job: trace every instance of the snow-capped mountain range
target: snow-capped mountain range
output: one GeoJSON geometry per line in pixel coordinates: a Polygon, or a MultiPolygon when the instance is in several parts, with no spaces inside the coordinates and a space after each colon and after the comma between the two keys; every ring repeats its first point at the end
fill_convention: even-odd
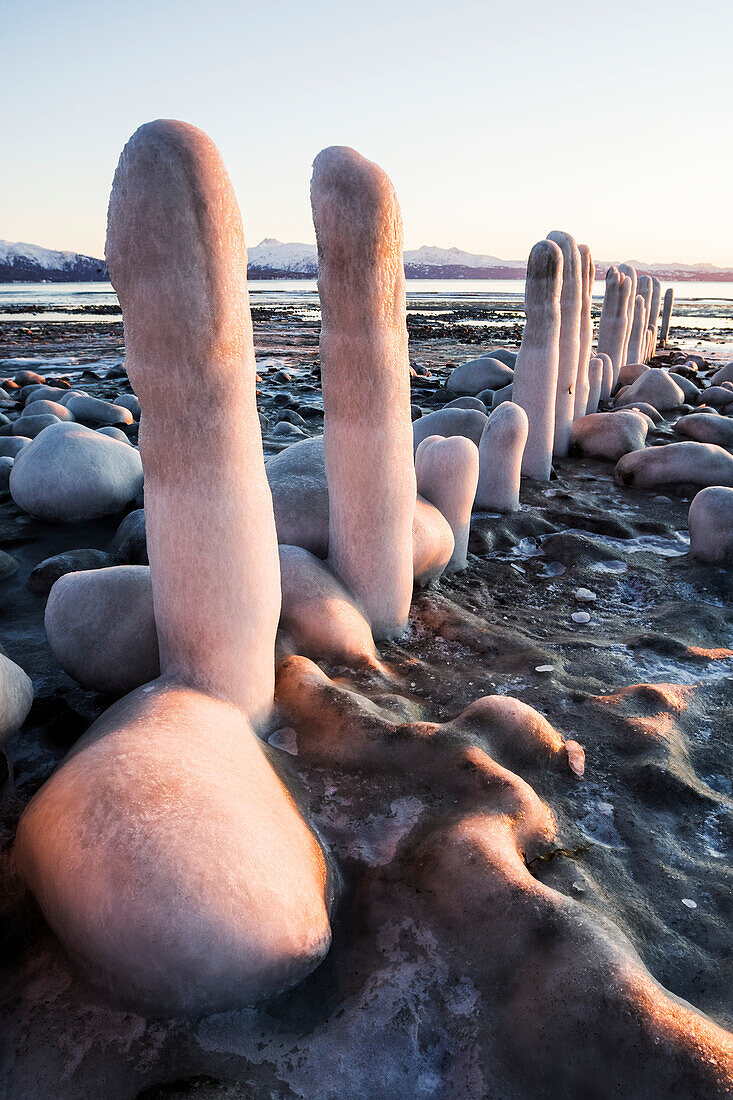
{"type": "Polygon", "coordinates": [[[23,243],[12,243],[0,239],[0,282],[31,281],[75,282],[107,280],[108,276],[105,261],[72,252],[63,252],[45,249],[35,245],[23,243]]]}
{"type": "MultiPolygon", "coordinates": [[[[59,252],[28,244],[0,241],[0,283],[18,281],[29,282],[104,281],[109,277],[103,260],[71,252],[59,252]]],[[[504,260],[494,256],[475,254],[453,247],[424,246],[404,253],[407,278],[523,278],[526,270],[525,261],[504,260]]],[[[250,248],[248,274],[250,279],[312,277],[317,273],[317,255],[315,243],[283,243],[273,238],[267,238],[250,248]]],[[[733,268],[722,268],[709,264],[652,264],[630,260],[640,273],[652,274],[665,280],[733,281],[733,268]]],[[[598,261],[595,277],[602,278],[609,264],[598,261]]]]}

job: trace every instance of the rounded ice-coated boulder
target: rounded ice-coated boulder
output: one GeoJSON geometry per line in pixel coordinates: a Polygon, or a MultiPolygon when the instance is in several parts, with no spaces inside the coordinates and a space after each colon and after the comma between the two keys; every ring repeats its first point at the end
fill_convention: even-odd
{"type": "Polygon", "coordinates": [[[323,853],[242,712],[232,704],[180,684],[157,680],[115,703],[84,735],[23,813],[15,844],[16,865],[75,965],[111,999],[138,1012],[183,1016],[236,1009],[279,992],[303,978],[325,956],[330,940],[327,906],[327,871],[323,853]],[[274,889],[273,868],[287,889],[274,889]]]}
{"type": "Polygon", "coordinates": [[[624,406],[640,401],[648,403],[661,412],[677,408],[683,404],[685,399],[684,392],[668,373],[657,369],[653,369],[639,376],[617,399],[617,404],[624,406]]]}
{"type": "Polygon", "coordinates": [[[718,415],[706,413],[693,413],[680,419],[676,424],[674,429],[677,434],[694,441],[714,444],[727,448],[733,448],[733,420],[718,415]]]}
{"type": "Polygon", "coordinates": [[[34,694],[32,683],[26,673],[0,650],[0,747],[4,746],[9,738],[21,727],[32,705],[34,694]]]}
{"type": "Polygon", "coordinates": [[[690,553],[697,559],[714,565],[733,560],[733,487],[711,486],[703,489],[695,496],[690,506],[688,517],[688,523],[690,534],[690,553]]]}
{"type": "Polygon", "coordinates": [[[116,564],[111,555],[99,550],[90,548],[69,551],[47,558],[34,567],[28,579],[27,586],[36,595],[47,595],[57,580],[68,573],[104,568],[116,564]]]}
{"type": "Polygon", "coordinates": [[[662,415],[657,409],[645,402],[637,401],[632,404],[634,405],[624,406],[624,410],[612,410],[615,411],[624,411],[627,409],[634,409],[642,413],[651,420],[654,426],[661,424],[664,419],[662,415]]]}
{"type": "Polygon", "coordinates": [[[13,457],[0,455],[0,492],[8,491],[10,474],[14,461],[13,457]]]}
{"type": "Polygon", "coordinates": [[[17,435],[0,437],[0,457],[9,457],[14,458],[32,441],[29,436],[17,435]]]}
{"type": "Polygon", "coordinates": [[[497,359],[486,356],[482,356],[459,365],[452,372],[446,383],[446,387],[450,393],[460,396],[465,395],[475,395],[486,389],[495,390],[503,387],[513,381],[513,369],[497,359]]]}
{"type": "Polygon", "coordinates": [[[74,423],[57,423],[48,428],[18,453],[10,478],[10,491],[17,505],[36,518],[52,522],[68,523],[95,518],[121,511],[137,497],[142,487],[143,474],[140,456],[136,449],[74,423]]]}
{"type": "Polygon", "coordinates": [[[718,408],[722,408],[729,404],[733,403],[733,385],[719,386],[715,385],[708,388],[702,394],[698,391],[698,396],[700,400],[704,400],[705,404],[718,408]]]}
{"type": "Polygon", "coordinates": [[[139,400],[135,394],[122,394],[115,398],[114,404],[120,407],[128,409],[132,414],[134,420],[140,420],[141,408],[139,400]]]}
{"type": "Polygon", "coordinates": [[[446,437],[455,436],[464,436],[474,442],[477,447],[488,418],[485,414],[476,409],[443,408],[424,416],[412,424],[415,450],[424,439],[431,435],[438,435],[446,437]]]}
{"type": "Polygon", "coordinates": [[[73,397],[82,396],[89,396],[89,394],[85,391],[74,388],[65,391],[63,395],[58,399],[58,403],[65,407],[67,406],[69,399],[70,401],[73,397]]]}
{"type": "Polygon", "coordinates": [[[634,382],[642,375],[652,369],[648,365],[641,363],[632,364],[628,363],[621,366],[618,376],[618,385],[622,387],[631,385],[634,382]]]}
{"type": "Polygon", "coordinates": [[[654,447],[624,455],[617,464],[614,473],[614,480],[621,485],[637,488],[649,488],[695,485],[702,487],[718,485],[733,486],[733,455],[717,445],[694,442],[681,442],[654,447]]]}
{"type": "Polygon", "coordinates": [[[502,404],[509,401],[512,401],[514,388],[513,383],[492,392],[491,409],[493,410],[497,408],[502,404]]]}
{"type": "Polygon", "coordinates": [[[720,385],[725,381],[729,381],[733,382],[733,361],[723,366],[712,375],[711,381],[713,385],[720,385]]]}
{"type": "Polygon", "coordinates": [[[110,552],[116,556],[120,561],[127,564],[148,565],[147,541],[144,509],[136,509],[128,514],[121,522],[110,545],[110,552]]]}
{"type": "Polygon", "coordinates": [[[21,401],[28,405],[35,403],[41,400],[50,400],[58,403],[68,392],[66,388],[59,387],[43,384],[43,385],[23,387],[20,391],[20,397],[21,401]]]}
{"type": "Polygon", "coordinates": [[[645,445],[649,424],[648,419],[637,410],[624,410],[605,413],[589,414],[573,422],[570,442],[571,452],[616,462],[623,455],[633,451],[641,450],[645,445]]]}
{"type": "Polygon", "coordinates": [[[498,348],[490,349],[483,354],[483,357],[496,359],[513,370],[516,363],[518,353],[507,348],[499,347],[498,348]]]}
{"type": "Polygon", "coordinates": [[[315,660],[322,658],[351,662],[375,664],[376,656],[371,628],[353,599],[325,563],[299,546],[279,546],[282,593],[280,629],[291,641],[297,653],[315,660]]]}
{"type": "Polygon", "coordinates": [[[36,416],[31,414],[19,418],[15,423],[13,427],[13,434],[34,439],[43,431],[50,426],[61,423],[58,417],[48,414],[44,414],[36,416]]]}
{"type": "Polygon", "coordinates": [[[150,568],[143,566],[113,566],[105,568],[66,573],[53,584],[45,611],[45,628],[51,650],[62,669],[83,686],[91,690],[120,695],[159,676],[158,642],[154,616],[150,568]]]}
{"type": "Polygon", "coordinates": [[[699,401],[701,392],[698,386],[688,378],[671,370],[668,374],[682,390],[685,397],[685,402],[694,405],[699,401]]]}
{"type": "Polygon", "coordinates": [[[62,421],[72,421],[75,419],[72,413],[62,404],[58,402],[49,400],[41,399],[26,405],[20,415],[19,420],[28,420],[30,416],[51,415],[62,421]]]}
{"type": "Polygon", "coordinates": [[[453,399],[445,404],[443,408],[452,408],[475,409],[487,415],[487,408],[483,401],[478,396],[464,396],[453,399]]]}
{"type": "Polygon", "coordinates": [[[66,407],[80,423],[95,426],[113,426],[121,424],[131,424],[134,416],[130,410],[114,403],[92,397],[76,396],[69,399],[66,403],[66,407]]]}
{"type": "Polygon", "coordinates": [[[121,429],[111,426],[105,426],[100,428],[94,429],[97,433],[119,441],[129,445],[132,445],[129,439],[121,429]]]}

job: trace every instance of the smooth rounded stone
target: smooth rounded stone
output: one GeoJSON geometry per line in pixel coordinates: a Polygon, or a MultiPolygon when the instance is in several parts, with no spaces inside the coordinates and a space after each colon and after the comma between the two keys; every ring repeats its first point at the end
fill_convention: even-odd
{"type": "Polygon", "coordinates": [[[14,458],[10,456],[4,456],[0,455],[0,491],[4,492],[9,489],[9,482],[10,474],[14,462],[14,458]]]}
{"type": "Polygon", "coordinates": [[[556,242],[563,254],[563,273],[560,303],[561,322],[560,326],[558,375],[556,396],[553,453],[561,457],[567,455],[572,421],[574,414],[575,395],[580,349],[580,336],[582,301],[582,264],[579,249],[573,237],[566,232],[553,231],[547,235],[547,239],[556,242]]]}
{"type": "Polygon", "coordinates": [[[376,654],[370,626],[353,599],[325,563],[301,547],[280,545],[279,550],[282,592],[282,604],[279,628],[291,641],[297,654],[316,660],[326,659],[375,665],[376,654]]]}
{"type": "Polygon", "coordinates": [[[410,407],[411,413],[411,421],[415,422],[414,421],[421,418],[423,414],[421,407],[413,403],[412,402],[410,407]]]}
{"type": "Polygon", "coordinates": [[[41,400],[48,400],[60,403],[60,399],[68,392],[66,388],[53,386],[44,384],[39,386],[25,387],[21,390],[19,395],[21,400],[25,405],[29,405],[41,400]]]}
{"type": "Polygon", "coordinates": [[[475,396],[462,396],[454,399],[444,405],[443,408],[452,408],[475,409],[487,415],[487,408],[483,401],[475,396]]]}
{"type": "Polygon", "coordinates": [[[12,735],[19,730],[31,708],[33,702],[34,692],[31,680],[23,670],[0,650],[0,748],[4,747],[12,735]]]}
{"type": "Polygon", "coordinates": [[[479,455],[477,446],[464,436],[441,437],[431,436],[423,440],[418,447],[415,458],[418,491],[422,497],[435,506],[445,517],[450,525],[454,539],[454,550],[446,568],[450,573],[466,568],[472,506],[475,498],[479,474],[479,455]]]}
{"type": "Polygon", "coordinates": [[[718,408],[722,408],[733,402],[733,391],[726,386],[710,386],[700,394],[700,391],[696,391],[697,395],[708,405],[718,408]]]}
{"type": "Polygon", "coordinates": [[[19,420],[27,420],[30,416],[53,415],[57,420],[64,421],[72,421],[75,419],[73,415],[64,405],[54,401],[42,399],[26,405],[20,415],[19,420]]]}
{"type": "Polygon", "coordinates": [[[21,387],[29,385],[41,385],[46,382],[43,376],[34,371],[25,369],[18,372],[14,377],[14,381],[17,386],[21,387]]]}
{"type": "Polygon", "coordinates": [[[618,386],[629,386],[644,374],[653,368],[644,363],[627,363],[622,366],[619,372],[618,381],[618,386]]]}
{"type": "Polygon", "coordinates": [[[478,446],[488,417],[477,409],[449,408],[444,408],[428,414],[413,423],[413,435],[415,452],[421,442],[430,435],[437,435],[446,437],[459,436],[465,436],[478,446]]]}
{"type": "Polygon", "coordinates": [[[258,416],[260,428],[263,432],[268,430],[270,426],[270,422],[266,415],[258,411],[258,416]]]}
{"type": "Polygon", "coordinates": [[[702,487],[716,485],[733,486],[733,456],[721,447],[711,444],[696,442],[680,442],[649,448],[623,456],[616,465],[613,477],[617,484],[637,488],[652,489],[658,487],[696,485],[702,487]]]}
{"type": "Polygon", "coordinates": [[[95,429],[97,433],[127,444],[133,446],[130,440],[121,429],[110,426],[107,426],[95,429]]]}
{"type": "Polygon", "coordinates": [[[363,610],[376,639],[395,637],[407,627],[413,584],[412,529],[416,496],[410,408],[410,367],[407,334],[402,215],[392,182],[384,171],[352,149],[336,146],[320,151],[313,164],[311,202],[318,249],[318,287],[321,306],[320,360],[324,406],[324,445],[329,497],[329,564],[363,610]]]}
{"type": "Polygon", "coordinates": [[[301,428],[296,425],[286,421],[280,421],[270,429],[270,435],[281,436],[287,438],[303,438],[307,434],[301,428]]]}
{"type": "MultiPolygon", "coordinates": [[[[303,547],[320,559],[328,556],[329,522],[329,497],[324,460],[323,437],[317,436],[296,443],[269,459],[266,465],[266,472],[271,491],[279,543],[303,547]]],[[[415,508],[412,532],[414,582],[423,585],[429,583],[442,573],[453,552],[453,536],[450,526],[440,512],[418,496],[415,508]]]]}
{"type": "Polygon", "coordinates": [[[32,442],[29,436],[14,435],[8,436],[0,437],[0,457],[8,457],[15,458],[26,446],[32,442]]]}
{"type": "Polygon", "coordinates": [[[664,419],[660,412],[655,408],[647,403],[639,401],[635,401],[632,405],[624,406],[625,408],[634,409],[641,412],[651,420],[655,426],[660,425],[664,419]]]}
{"type": "Polygon", "coordinates": [[[691,364],[701,369],[707,369],[707,362],[703,356],[693,353],[685,355],[685,365],[689,365],[691,364]]]}
{"type": "Polygon", "coordinates": [[[493,392],[491,402],[491,409],[492,411],[499,407],[500,405],[513,399],[514,386],[511,384],[493,392]]]}
{"type": "Polygon", "coordinates": [[[543,482],[549,480],[551,472],[559,356],[560,302],[563,274],[563,254],[556,242],[545,240],[537,243],[532,249],[528,261],[525,294],[526,321],[519,353],[516,361],[512,400],[524,409],[528,417],[529,429],[522,461],[522,474],[543,482]]]}
{"type": "Polygon", "coordinates": [[[58,399],[58,403],[65,407],[70,399],[74,397],[81,396],[87,397],[90,396],[86,391],[75,389],[77,388],[72,388],[65,391],[62,397],[58,399]]]}
{"type": "Polygon", "coordinates": [[[733,382],[733,361],[726,364],[714,373],[711,378],[711,383],[714,385],[721,385],[725,381],[729,381],[733,382]]]}
{"type": "Polygon", "coordinates": [[[14,850],[18,868],[72,960],[106,996],[138,1013],[192,1017],[239,1008],[277,993],[303,979],[324,958],[330,943],[327,872],[323,853],[242,712],[225,700],[161,679],[118,701],[91,727],[32,801],[21,818],[14,850]]]}
{"type": "Polygon", "coordinates": [[[128,692],[156,678],[160,672],[158,642],[153,607],[152,586],[149,567],[117,565],[62,574],[51,589],[45,613],[45,628],[51,650],[62,669],[86,689],[118,695],[128,692]]]}
{"type": "Polygon", "coordinates": [[[1,413],[0,414],[0,427],[4,427],[11,424],[12,422],[8,417],[1,413]]]}
{"type": "Polygon", "coordinates": [[[652,370],[643,374],[627,388],[622,397],[616,399],[616,403],[625,406],[639,401],[649,404],[660,412],[672,410],[677,408],[684,403],[684,393],[678,384],[672,379],[668,373],[660,370],[652,370]]]}
{"type": "Polygon", "coordinates": [[[306,426],[306,421],[297,411],[290,409],[284,409],[278,415],[278,422],[286,422],[301,428],[306,426]]]}
{"type": "Polygon", "coordinates": [[[695,496],[689,508],[688,523],[690,534],[690,554],[701,561],[713,564],[720,564],[733,560],[733,488],[717,486],[705,488],[695,496]]]}
{"type": "Polygon", "coordinates": [[[109,567],[115,564],[115,560],[110,554],[90,548],[67,551],[44,560],[34,567],[28,578],[27,586],[35,595],[48,595],[52,587],[59,578],[69,573],[99,569],[109,567]]]}
{"type": "Polygon", "coordinates": [[[144,478],[139,452],[128,445],[101,435],[79,424],[57,423],[46,429],[17,455],[10,479],[11,495],[20,508],[39,519],[54,522],[69,523],[96,518],[121,511],[139,495],[144,478]]]}
{"type": "Polygon", "coordinates": [[[701,394],[700,388],[693,382],[684,376],[673,371],[668,371],[669,375],[682,390],[685,397],[685,402],[693,405],[697,404],[701,394]]]}
{"type": "Polygon", "coordinates": [[[575,421],[571,433],[571,453],[576,452],[589,457],[604,459],[615,462],[624,454],[644,448],[649,427],[648,419],[637,410],[622,410],[613,412],[589,414],[575,421]]]}
{"type": "Polygon", "coordinates": [[[602,358],[598,356],[594,356],[590,360],[588,367],[588,388],[587,413],[591,414],[597,412],[602,390],[604,367],[604,362],[602,358]]]}
{"type": "Polygon", "coordinates": [[[458,396],[473,396],[486,389],[495,390],[503,387],[513,381],[513,370],[498,359],[483,356],[468,361],[454,368],[446,383],[446,387],[449,392],[458,396]]]}
{"type": "Polygon", "coordinates": [[[148,559],[144,508],[140,508],[130,512],[121,522],[110,545],[110,551],[118,560],[127,564],[148,565],[148,559]]]}
{"type": "MultiPolygon", "coordinates": [[[[0,549],[0,581],[14,574],[19,569],[19,562],[11,555],[0,549]]],[[[0,487],[2,482],[2,467],[0,467],[0,487]]]]}
{"type": "Polygon", "coordinates": [[[68,409],[80,423],[92,426],[111,426],[133,423],[133,414],[129,409],[99,398],[75,396],[69,399],[66,405],[68,409]]]}
{"type": "Polygon", "coordinates": [[[128,409],[132,414],[134,420],[140,420],[141,408],[139,400],[135,394],[121,394],[115,398],[114,404],[120,407],[128,409]]]}
{"type": "Polygon", "coordinates": [[[13,434],[25,438],[35,439],[41,432],[50,427],[61,423],[58,417],[51,414],[43,414],[39,415],[26,415],[19,418],[13,425],[13,434]]]}
{"type": "Polygon", "coordinates": [[[515,366],[518,353],[506,348],[500,347],[498,348],[490,349],[484,353],[485,357],[497,360],[513,370],[515,366]]]}
{"type": "Polygon", "coordinates": [[[680,419],[674,427],[676,433],[688,439],[703,443],[710,443],[726,448],[733,448],[733,421],[725,417],[696,412],[680,419]]]}
{"type": "Polygon", "coordinates": [[[519,498],[522,459],[529,429],[527,414],[520,406],[511,402],[505,402],[491,412],[479,444],[479,477],[474,506],[478,510],[505,513],[518,511],[520,507],[519,498]]]}

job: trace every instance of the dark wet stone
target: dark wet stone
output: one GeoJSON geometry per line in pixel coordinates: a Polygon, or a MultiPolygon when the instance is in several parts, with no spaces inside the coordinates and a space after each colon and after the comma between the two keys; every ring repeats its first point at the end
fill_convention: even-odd
{"type": "Polygon", "coordinates": [[[111,555],[99,550],[88,548],[86,549],[72,550],[49,558],[41,562],[31,571],[27,584],[28,588],[36,595],[48,595],[54,583],[62,576],[68,573],[103,568],[116,564],[115,560],[111,555]]]}

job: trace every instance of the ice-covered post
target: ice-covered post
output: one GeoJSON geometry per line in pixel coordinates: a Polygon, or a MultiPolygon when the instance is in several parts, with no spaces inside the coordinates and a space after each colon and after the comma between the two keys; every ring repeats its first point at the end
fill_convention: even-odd
{"type": "Polygon", "coordinates": [[[646,324],[646,308],[644,296],[637,293],[635,304],[631,337],[628,344],[628,363],[633,364],[641,363],[644,355],[647,329],[646,324]]]}
{"type": "Polygon", "coordinates": [[[652,356],[656,351],[660,308],[661,306],[661,284],[658,278],[652,276],[652,294],[650,311],[650,315],[648,321],[648,326],[652,331],[652,356]]]}
{"type": "Polygon", "coordinates": [[[398,635],[407,624],[413,582],[412,527],[416,495],[406,321],[402,220],[393,186],[382,169],[347,147],[331,147],[321,152],[314,161],[311,196],[318,248],[318,282],[322,313],[320,348],[323,393],[326,412],[324,431],[325,464],[329,490],[329,563],[362,607],[376,639],[398,635]]]}
{"type": "Polygon", "coordinates": [[[110,274],[124,312],[127,372],[142,406],[139,440],[144,467],[147,537],[162,673],[232,702],[254,723],[260,723],[272,709],[274,689],[274,645],[280,609],[280,575],[273,507],[265,471],[255,393],[256,368],[246,280],[247,258],[238,205],[216,147],[204,134],[183,122],[161,121],[142,126],[127,143],[118,166],[109,207],[107,255],[110,274]]]}
{"type": "Polygon", "coordinates": [[[589,391],[586,410],[589,415],[598,411],[598,407],[601,396],[604,370],[604,360],[598,356],[594,356],[590,361],[588,370],[589,382],[589,391]]]}
{"type": "Polygon", "coordinates": [[[574,238],[565,232],[553,231],[547,235],[547,239],[555,242],[561,249],[563,256],[563,274],[561,296],[561,322],[559,342],[559,357],[556,402],[553,453],[561,457],[567,455],[575,405],[575,386],[579,364],[582,287],[580,254],[574,238]]]}
{"type": "Polygon", "coordinates": [[[578,246],[581,262],[581,283],[582,287],[580,333],[580,348],[574,402],[574,419],[585,415],[588,401],[589,389],[588,369],[593,335],[593,327],[591,313],[593,284],[595,276],[595,266],[588,246],[583,243],[578,246]]]}
{"type": "Polygon", "coordinates": [[[525,294],[526,322],[515,366],[513,389],[513,402],[523,408],[528,418],[528,434],[520,471],[530,478],[547,481],[551,474],[559,353],[560,319],[560,299],[563,277],[563,253],[555,242],[548,239],[540,241],[533,247],[528,260],[525,294]]]}
{"type": "Polygon", "coordinates": [[[476,509],[495,512],[506,513],[518,511],[522,459],[528,435],[528,418],[524,408],[513,402],[507,401],[502,403],[491,413],[482,433],[479,444],[479,476],[474,505],[476,509]]]}
{"type": "Polygon", "coordinates": [[[638,277],[637,286],[637,295],[643,296],[645,307],[645,326],[640,353],[641,357],[637,362],[646,363],[648,356],[647,352],[648,346],[648,338],[647,333],[650,326],[650,322],[653,292],[653,283],[651,277],[647,275],[642,275],[638,277]]]}
{"type": "Polygon", "coordinates": [[[454,536],[454,550],[447,567],[447,572],[460,571],[466,567],[471,515],[479,476],[479,453],[475,443],[464,436],[451,437],[429,436],[420,443],[415,454],[415,461],[418,489],[421,495],[441,512],[450,525],[454,536]]]}
{"type": "Polygon", "coordinates": [[[659,341],[660,346],[662,349],[666,348],[669,332],[674,300],[674,287],[669,287],[666,291],[664,297],[662,319],[659,341]]]}
{"type": "MultiPolygon", "coordinates": [[[[606,286],[599,328],[597,353],[608,355],[613,369],[612,390],[615,385],[624,359],[627,327],[628,305],[632,284],[630,277],[623,274],[614,266],[610,266],[606,275],[606,286]]],[[[606,400],[610,395],[610,389],[607,393],[603,392],[601,396],[606,400]]]]}
{"type": "MultiPolygon", "coordinates": [[[[619,265],[618,269],[621,274],[627,276],[631,281],[631,286],[629,298],[627,306],[626,323],[626,329],[624,345],[621,361],[618,369],[628,362],[634,362],[634,360],[629,358],[628,349],[632,331],[634,319],[635,302],[637,293],[637,273],[635,268],[629,264],[625,263],[619,265]]],[[[614,379],[614,385],[617,379],[617,372],[614,379]]]]}

